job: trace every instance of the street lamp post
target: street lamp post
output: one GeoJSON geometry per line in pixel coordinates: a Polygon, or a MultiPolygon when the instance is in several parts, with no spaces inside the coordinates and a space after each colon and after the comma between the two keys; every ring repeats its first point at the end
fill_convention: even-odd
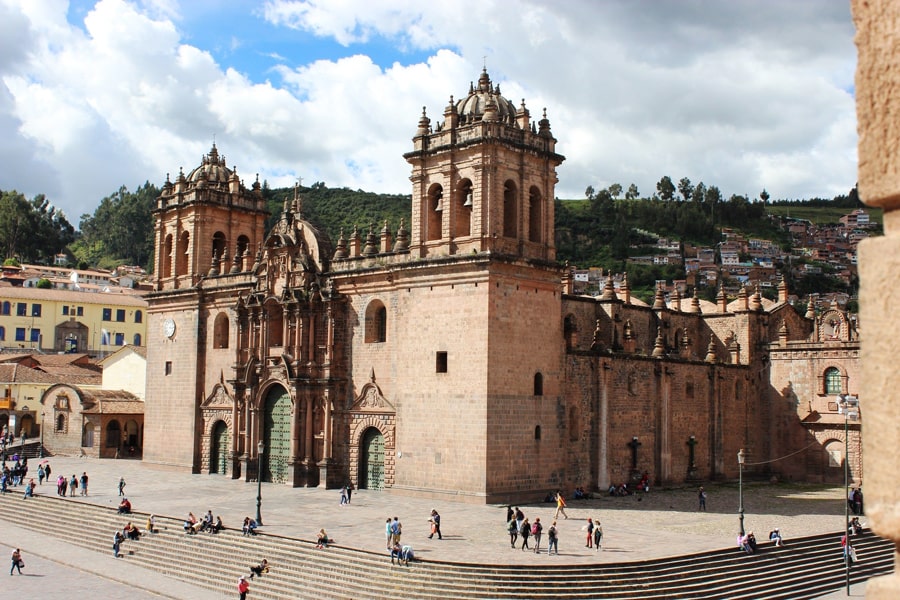
{"type": "Polygon", "coordinates": [[[44,420],[45,414],[43,411],[41,414],[42,419],[41,420],[41,424],[40,435],[41,433],[40,441],[39,454],[39,458],[44,458],[44,448],[43,444],[44,440],[44,420]]]}
{"type": "Polygon", "coordinates": [[[261,515],[261,491],[262,469],[262,460],[265,448],[264,444],[261,440],[257,445],[258,455],[258,464],[257,475],[258,487],[256,511],[256,521],[258,526],[263,526],[261,515]]]}
{"type": "Polygon", "coordinates": [[[844,525],[844,538],[846,542],[844,550],[845,582],[846,595],[850,596],[850,563],[851,539],[849,529],[849,421],[858,419],[858,410],[859,402],[857,397],[846,395],[842,395],[838,397],[839,403],[839,412],[844,415],[845,429],[844,482],[845,486],[844,499],[845,514],[844,525]]]}
{"type": "Polygon", "coordinates": [[[740,449],[738,453],[739,475],[739,524],[740,528],[739,530],[742,537],[745,535],[744,520],[743,491],[743,485],[742,478],[743,468],[745,461],[744,449],[740,449]]]}

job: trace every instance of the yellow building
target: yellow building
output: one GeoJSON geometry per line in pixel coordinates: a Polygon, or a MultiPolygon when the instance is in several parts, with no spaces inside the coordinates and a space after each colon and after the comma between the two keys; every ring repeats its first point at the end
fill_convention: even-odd
{"type": "Polygon", "coordinates": [[[146,338],[146,301],[140,296],[122,293],[98,293],[28,287],[0,287],[0,348],[51,353],[85,353],[95,356],[108,354],[126,345],[144,346],[146,338]]]}

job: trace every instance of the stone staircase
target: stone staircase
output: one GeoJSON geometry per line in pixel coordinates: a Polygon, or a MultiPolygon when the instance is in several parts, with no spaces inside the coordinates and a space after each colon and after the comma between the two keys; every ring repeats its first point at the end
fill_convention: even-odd
{"type": "MultiPolygon", "coordinates": [[[[586,565],[511,566],[419,561],[406,566],[393,566],[386,555],[337,546],[316,550],[314,543],[267,533],[245,538],[239,531],[227,530],[217,534],[185,535],[180,519],[157,516],[158,534],[144,534],[141,540],[123,542],[124,561],[231,596],[239,574],[249,575],[248,567],[265,556],[272,566],[272,572],[252,582],[253,600],[312,597],[327,598],[412,598],[434,600],[481,598],[514,599],[548,598],[561,599],[615,598],[668,599],[806,599],[839,589],[844,585],[844,571],[838,533],[793,539],[782,549],[763,542],[760,553],[749,556],[733,548],[633,563],[586,565]]],[[[22,527],[52,534],[61,541],[111,555],[113,532],[131,520],[143,530],[148,514],[118,515],[114,509],[45,495],[23,501],[23,488],[0,497],[0,515],[22,527]]],[[[853,539],[861,562],[851,568],[852,583],[893,571],[893,545],[867,532],[853,539]]]]}

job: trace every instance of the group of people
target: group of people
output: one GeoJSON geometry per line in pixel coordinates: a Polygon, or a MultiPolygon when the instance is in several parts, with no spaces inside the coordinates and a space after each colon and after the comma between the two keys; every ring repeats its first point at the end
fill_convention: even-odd
{"type": "Polygon", "coordinates": [[[28,471],[27,457],[23,456],[20,461],[19,456],[14,456],[14,465],[10,468],[4,461],[2,470],[0,486],[3,492],[7,492],[10,486],[14,487],[22,484],[26,479],[28,471]]]}
{"type": "Polygon", "coordinates": [[[256,520],[248,516],[243,520],[242,527],[242,534],[245,536],[255,535],[258,524],[256,520]]]}
{"type": "MultiPolygon", "coordinates": [[[[57,479],[57,495],[65,497],[68,491],[70,497],[74,497],[80,485],[80,496],[88,496],[88,477],[85,471],[80,477],[74,474],[68,480],[64,475],[59,475],[57,479]]],[[[48,473],[45,470],[45,475],[48,473]]]]}
{"type": "Polygon", "coordinates": [[[748,531],[744,534],[738,533],[737,538],[737,543],[739,548],[748,554],[752,554],[758,552],[758,545],[753,531],[748,531]]]}
{"type": "MultiPolygon", "coordinates": [[[[386,519],[385,533],[387,545],[387,549],[390,554],[392,564],[396,562],[408,565],[410,560],[414,560],[414,553],[412,548],[409,544],[401,545],[402,525],[398,516],[386,519]]],[[[432,522],[432,532],[435,532],[433,515],[438,514],[433,509],[431,518],[428,520],[432,522]]],[[[440,516],[437,520],[439,530],[440,516]]]]}
{"type": "MultiPolygon", "coordinates": [[[[535,553],[540,553],[540,545],[543,537],[544,527],[538,516],[531,523],[520,508],[507,506],[507,530],[510,537],[511,548],[515,548],[518,538],[522,539],[521,551],[531,550],[535,553]],[[529,544],[530,540],[534,542],[533,549],[529,544]]],[[[558,554],[558,545],[559,533],[555,516],[551,525],[547,530],[548,546],[547,550],[548,554],[558,554]]],[[[565,502],[560,503],[561,494],[558,490],[556,495],[557,505],[557,514],[561,513],[568,518],[564,510],[565,502]]]]}
{"type": "Polygon", "coordinates": [[[210,509],[203,518],[198,520],[191,511],[185,520],[183,526],[185,532],[192,535],[201,532],[205,532],[213,534],[219,533],[224,527],[221,516],[214,517],[210,509]]]}
{"type": "Polygon", "coordinates": [[[349,482],[343,486],[340,491],[340,505],[349,505],[351,501],[352,497],[352,492],[354,488],[352,482],[349,482]]]}

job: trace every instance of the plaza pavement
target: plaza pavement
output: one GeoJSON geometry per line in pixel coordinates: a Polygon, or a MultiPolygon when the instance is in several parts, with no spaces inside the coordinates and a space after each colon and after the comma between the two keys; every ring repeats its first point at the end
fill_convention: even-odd
{"type": "MultiPolygon", "coordinates": [[[[529,565],[553,563],[590,564],[634,561],[733,546],[738,527],[738,489],[736,484],[706,485],[708,512],[698,512],[696,487],[655,491],[639,496],[569,501],[568,519],[558,519],[560,556],[511,549],[505,525],[506,507],[428,500],[383,491],[355,490],[349,506],[341,506],[339,490],[309,489],[262,483],[262,531],[311,540],[323,526],[338,545],[385,553],[385,519],[397,515],[403,525],[403,540],[412,546],[419,557],[428,560],[529,565]],[[588,517],[599,518],[605,531],[602,551],[585,548],[583,527],[588,517]],[[428,540],[428,517],[433,507],[441,514],[444,540],[428,540]]],[[[53,482],[36,488],[39,495],[56,495],[55,476],[89,474],[89,497],[76,496],[68,500],[114,507],[118,504],[117,484],[121,476],[126,480],[125,493],[135,510],[183,519],[190,510],[199,518],[209,510],[222,517],[226,527],[239,527],[245,516],[255,516],[257,485],[220,476],[199,475],[163,470],[136,461],[52,457],[53,482]]],[[[0,518],[0,545],[22,548],[27,557],[34,556],[26,570],[43,592],[35,597],[50,598],[43,590],[57,578],[86,580],[89,586],[116,586],[121,582],[170,598],[218,598],[217,594],[165,578],[160,575],[96,553],[55,542],[50,535],[39,535],[15,526],[13,514],[0,518]]],[[[779,526],[788,545],[791,537],[838,531],[842,526],[844,488],[788,484],[772,485],[752,482],[744,485],[745,527],[763,541],[771,529],[779,526]]],[[[547,529],[553,519],[555,504],[520,504],[530,521],[539,516],[547,529]]],[[[247,556],[247,565],[263,557],[247,556]]],[[[31,473],[36,472],[37,460],[31,460],[31,473]]],[[[842,551],[836,536],[835,553],[842,551]]]]}

